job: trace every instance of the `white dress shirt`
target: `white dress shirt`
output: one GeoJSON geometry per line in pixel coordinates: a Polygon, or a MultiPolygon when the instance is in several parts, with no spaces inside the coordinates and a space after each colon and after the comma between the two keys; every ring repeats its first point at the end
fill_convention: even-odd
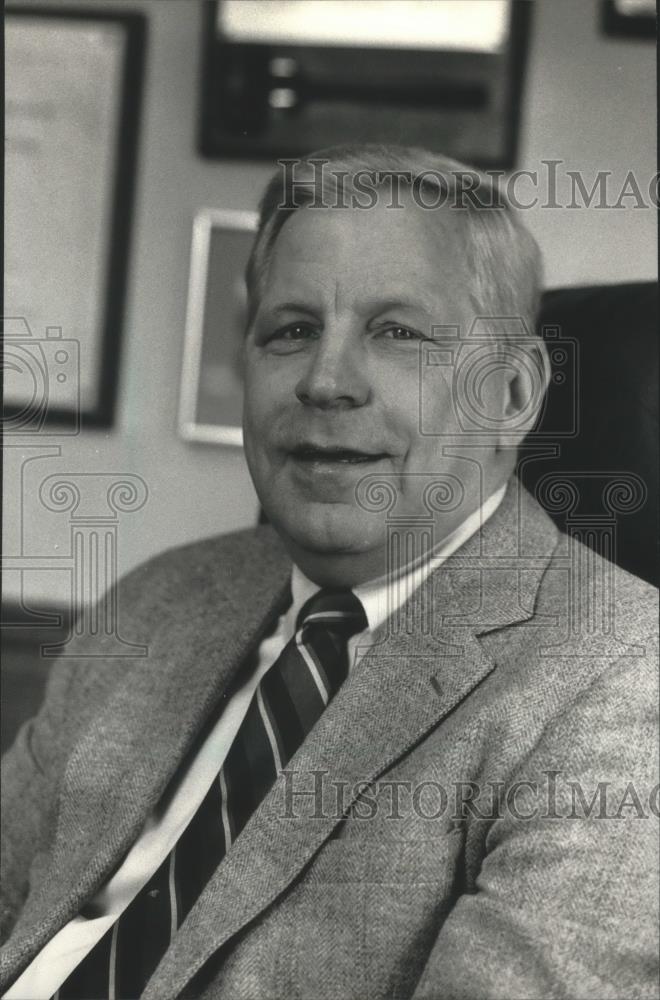
{"type": "MultiPolygon", "coordinates": [[[[258,683],[293,635],[299,609],[320,589],[294,565],[291,580],[292,604],[279,619],[274,630],[260,645],[256,667],[228,702],[220,718],[189,765],[175,776],[176,785],[165,806],[157,806],[119,869],[97,893],[85,911],[89,916],[77,915],[49,941],[4,995],[7,1000],[48,1000],[107,931],[119,917],[168,856],[200,805],[222,765],[243,720],[258,683]]],[[[362,603],[369,627],[350,639],[348,646],[350,670],[355,668],[375,629],[394,613],[427,578],[438,567],[486,522],[500,504],[506,490],[505,484],[425,558],[406,567],[394,577],[389,575],[352,588],[362,603]]],[[[175,915],[173,872],[170,873],[170,892],[175,915]]],[[[177,932],[174,918],[172,932],[177,932]]]]}

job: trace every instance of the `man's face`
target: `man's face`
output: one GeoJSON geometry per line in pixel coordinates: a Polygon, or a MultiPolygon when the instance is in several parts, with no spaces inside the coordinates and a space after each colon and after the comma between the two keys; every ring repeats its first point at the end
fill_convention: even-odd
{"type": "MultiPolygon", "coordinates": [[[[468,292],[471,279],[466,267],[464,224],[455,211],[425,212],[411,205],[399,210],[380,206],[373,210],[297,210],[284,225],[276,241],[259,306],[246,340],[245,447],[249,468],[263,508],[298,565],[317,582],[350,585],[386,573],[387,522],[385,513],[367,510],[356,498],[356,486],[367,476],[381,475],[396,492],[396,516],[410,517],[425,512],[422,492],[430,474],[451,473],[464,482],[467,498],[452,514],[439,515],[438,541],[480,503],[478,476],[465,484],[467,461],[443,454],[443,433],[460,434],[451,392],[451,372],[441,366],[430,370],[435,383],[431,394],[425,382],[425,406],[432,407],[431,422],[442,434],[430,436],[420,434],[420,348],[432,336],[432,325],[457,324],[464,335],[475,319],[468,292]]],[[[483,467],[490,452],[473,453],[483,467]]]]}

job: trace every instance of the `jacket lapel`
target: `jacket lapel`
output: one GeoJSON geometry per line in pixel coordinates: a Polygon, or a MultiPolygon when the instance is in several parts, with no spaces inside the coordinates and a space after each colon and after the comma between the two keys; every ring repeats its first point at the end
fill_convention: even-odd
{"type": "MultiPolygon", "coordinates": [[[[444,718],[495,666],[477,637],[490,630],[530,618],[539,581],[558,537],[555,527],[530,497],[513,482],[502,505],[485,528],[433,575],[433,628],[413,640],[407,627],[393,633],[385,622],[371,646],[287,767],[304,788],[311,788],[314,771],[324,772],[320,797],[293,818],[287,818],[285,779],[282,775],[251,819],[197,901],[143,995],[146,1000],[163,1000],[176,997],[210,956],[283,893],[326,840],[339,821],[334,790],[341,781],[349,791],[361,782],[372,782],[444,718]],[[525,518],[533,540],[521,562],[521,524],[525,518]]],[[[423,588],[408,600],[402,619],[409,624],[427,620],[423,588]]]]}

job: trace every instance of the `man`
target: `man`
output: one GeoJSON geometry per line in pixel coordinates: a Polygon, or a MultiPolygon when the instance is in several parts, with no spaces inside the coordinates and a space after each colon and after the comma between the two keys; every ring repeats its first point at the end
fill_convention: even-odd
{"type": "Polygon", "coordinates": [[[516,451],[538,414],[548,377],[544,346],[532,333],[539,286],[539,251],[487,178],[422,150],[363,147],[329,151],[276,175],[262,201],[261,223],[248,271],[250,313],[246,337],[245,450],[254,483],[270,525],[167,552],[131,574],[120,587],[123,635],[150,647],[145,661],[66,659],[55,668],[44,707],[22,731],[6,762],[3,897],[5,996],[59,996],[258,998],[649,997],[657,996],[657,832],[655,604],[654,590],[560,533],[514,475],[516,451]]]}

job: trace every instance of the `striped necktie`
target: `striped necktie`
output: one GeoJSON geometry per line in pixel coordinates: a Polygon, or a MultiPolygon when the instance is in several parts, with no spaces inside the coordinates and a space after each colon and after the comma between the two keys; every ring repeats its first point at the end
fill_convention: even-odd
{"type": "Polygon", "coordinates": [[[52,1000],[134,1000],[139,997],[177,931],[216,868],[253,813],[346,678],[348,670],[348,639],[368,626],[360,600],[350,591],[321,590],[304,605],[297,617],[296,633],[261,679],[218,776],[172,851],[116,922],[60,987],[52,1000]]]}

